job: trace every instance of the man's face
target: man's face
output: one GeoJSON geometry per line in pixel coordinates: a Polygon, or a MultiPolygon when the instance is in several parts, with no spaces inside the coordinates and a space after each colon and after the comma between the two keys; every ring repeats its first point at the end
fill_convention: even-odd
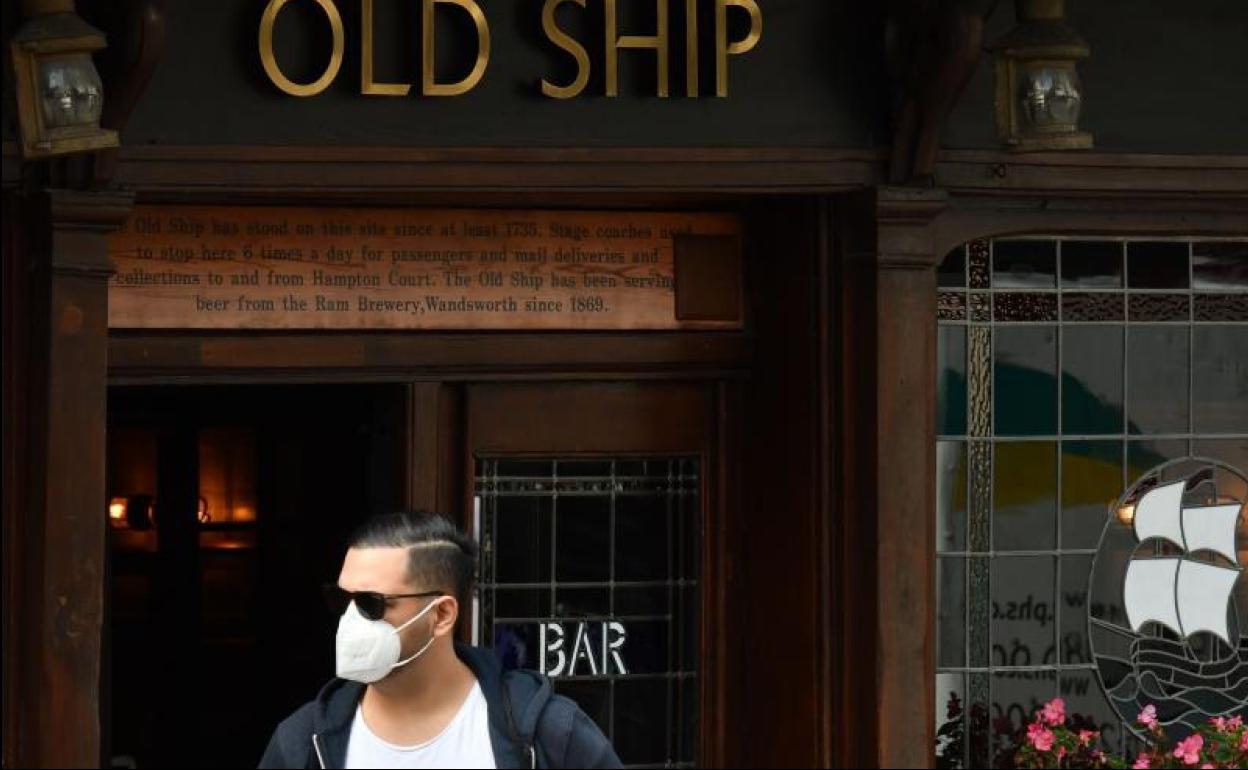
{"type": "MultiPolygon", "coordinates": [[[[408,579],[409,550],[401,547],[348,548],[337,583],[344,590],[353,592],[370,591],[388,595],[419,593],[436,589],[432,586],[414,585],[408,579]]],[[[427,643],[440,613],[436,607],[421,619],[400,631],[401,659],[427,643]]],[[[383,620],[397,628],[420,612],[431,602],[439,601],[439,597],[413,597],[388,599],[383,620]]]]}

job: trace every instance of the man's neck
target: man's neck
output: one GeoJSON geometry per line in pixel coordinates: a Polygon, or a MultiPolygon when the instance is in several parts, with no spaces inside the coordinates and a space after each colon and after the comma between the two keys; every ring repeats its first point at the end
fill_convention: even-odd
{"type": "Polygon", "coordinates": [[[395,671],[392,675],[368,687],[361,704],[368,727],[383,740],[400,745],[416,745],[435,738],[453,719],[476,683],[475,675],[456,655],[450,640],[440,640],[417,659],[395,671]]]}

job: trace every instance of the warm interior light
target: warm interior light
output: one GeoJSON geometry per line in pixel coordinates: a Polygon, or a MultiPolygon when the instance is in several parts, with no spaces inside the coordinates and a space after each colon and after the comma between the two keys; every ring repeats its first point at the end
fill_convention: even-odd
{"type": "Polygon", "coordinates": [[[1135,504],[1125,504],[1118,508],[1117,513],[1117,517],[1120,522],[1127,526],[1132,526],[1135,510],[1135,504]]]}
{"type": "Polygon", "coordinates": [[[125,497],[114,497],[110,502],[108,510],[110,520],[116,525],[124,525],[126,517],[127,501],[125,497]]]}
{"type": "Polygon", "coordinates": [[[202,506],[207,517],[201,516],[200,523],[224,523],[256,520],[256,469],[258,465],[256,434],[253,429],[232,427],[228,428],[206,428],[201,430],[199,440],[199,492],[202,506]]]}

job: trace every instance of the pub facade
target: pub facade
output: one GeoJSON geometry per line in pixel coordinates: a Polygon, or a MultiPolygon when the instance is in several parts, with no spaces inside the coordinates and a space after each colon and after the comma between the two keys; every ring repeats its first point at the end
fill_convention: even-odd
{"type": "Polygon", "coordinates": [[[1132,708],[1148,699],[1172,706],[1167,725],[1248,711],[1234,675],[1197,693],[1149,690],[1130,676],[1138,640],[1179,645],[1210,665],[1248,665],[1248,383],[1248,53],[1243,3],[1200,0],[1177,10],[1123,2],[864,3],[782,0],[239,0],[197,3],[6,0],[3,144],[3,766],[255,766],[274,725],[333,675],[333,627],[319,588],[336,577],[347,533],[368,514],[415,507],[448,514],[481,545],[479,586],[460,633],[510,664],[542,670],[599,724],[628,766],[989,767],[1009,734],[1055,695],[1097,724],[1107,749],[1136,750],[1132,708]],[[1220,606],[1150,603],[1163,560],[1176,598],[1195,563],[1220,606]],[[1219,510],[1225,527],[1198,529],[1183,516],[1219,510]],[[1177,489],[1170,526],[1155,490],[1177,489]]]}

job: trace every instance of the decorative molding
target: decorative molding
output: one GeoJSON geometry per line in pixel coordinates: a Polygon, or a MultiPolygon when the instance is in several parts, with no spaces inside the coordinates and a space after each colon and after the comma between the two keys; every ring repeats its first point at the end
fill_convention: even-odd
{"type": "Polygon", "coordinates": [[[52,227],[56,230],[75,230],[106,233],[122,225],[130,213],[134,199],[133,193],[118,191],[93,192],[61,189],[50,189],[42,193],[52,227]]]}
{"type": "MultiPolygon", "coordinates": [[[[117,160],[116,183],[137,191],[143,200],[220,201],[223,195],[257,200],[325,200],[347,194],[370,203],[412,201],[413,196],[491,193],[522,195],[537,192],[555,195],[650,193],[731,195],[781,193],[837,193],[885,184],[888,153],[884,150],[812,148],[509,148],[210,146],[122,146],[117,160]]],[[[1206,202],[1215,199],[1248,200],[1248,155],[1160,155],[1098,152],[1014,154],[991,150],[944,150],[937,165],[935,184],[954,196],[1033,197],[1059,194],[1093,200],[1106,195],[1134,199],[1192,196],[1206,202]]],[[[21,158],[16,143],[3,144],[3,185],[11,188],[21,179],[21,158]]]]}
{"type": "Polygon", "coordinates": [[[876,248],[872,256],[878,269],[934,270],[944,254],[934,249],[933,223],[948,208],[949,196],[945,190],[905,187],[878,187],[875,192],[876,248]]]}
{"type": "Polygon", "coordinates": [[[46,266],[56,276],[75,276],[105,281],[115,271],[108,255],[107,234],[123,224],[131,211],[134,196],[127,192],[89,192],[74,190],[52,189],[38,193],[37,203],[46,213],[49,228],[46,266]]]}

